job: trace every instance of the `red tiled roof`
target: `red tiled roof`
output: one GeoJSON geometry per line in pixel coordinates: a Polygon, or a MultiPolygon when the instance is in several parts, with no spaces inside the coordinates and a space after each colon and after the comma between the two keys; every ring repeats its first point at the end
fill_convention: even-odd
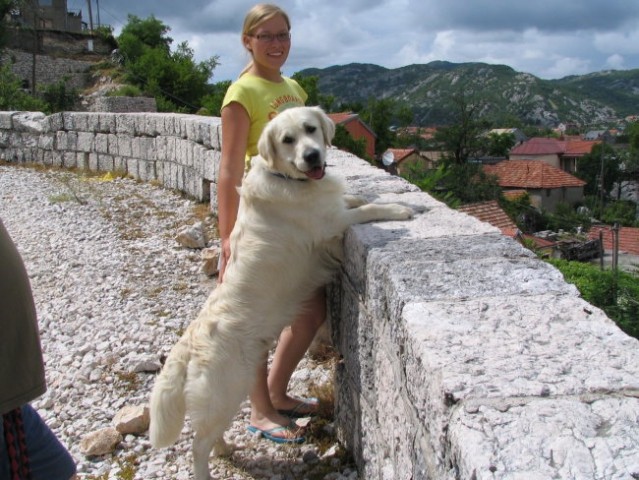
{"type": "Polygon", "coordinates": [[[574,141],[567,141],[566,143],[565,150],[563,154],[564,156],[577,157],[583,156],[590,153],[595,145],[601,143],[600,141],[572,140],[574,141]]]}
{"type": "Polygon", "coordinates": [[[490,175],[497,175],[499,186],[506,187],[532,189],[543,189],[567,187],[580,187],[585,186],[586,182],[543,161],[537,160],[506,160],[494,165],[484,165],[483,167],[485,172],[490,175]]]}
{"type": "Polygon", "coordinates": [[[534,137],[521,144],[516,146],[510,151],[510,155],[522,156],[526,155],[530,156],[551,155],[561,155],[574,157],[577,156],[582,156],[591,152],[594,145],[600,143],[600,141],[589,141],[578,139],[567,139],[561,140],[554,138],[538,137],[534,137]]]}
{"type": "Polygon", "coordinates": [[[563,153],[565,147],[563,142],[555,138],[537,137],[533,137],[527,141],[513,148],[510,152],[511,155],[538,155],[559,154],[563,153]]]}
{"type": "Polygon", "coordinates": [[[347,122],[357,117],[357,114],[350,112],[343,112],[341,113],[331,113],[327,114],[336,125],[342,124],[347,122]]]}
{"type": "MultiPolygon", "coordinates": [[[[639,228],[625,227],[619,227],[619,252],[626,252],[633,255],[639,255],[639,228]]],[[[603,232],[603,244],[605,250],[613,250],[613,243],[612,228],[609,226],[592,226],[588,233],[588,237],[591,239],[599,239],[599,231],[603,232]]]]}
{"type": "Polygon", "coordinates": [[[498,228],[506,235],[513,236],[517,230],[517,226],[508,216],[495,200],[470,204],[461,206],[458,210],[473,216],[498,228]]]}

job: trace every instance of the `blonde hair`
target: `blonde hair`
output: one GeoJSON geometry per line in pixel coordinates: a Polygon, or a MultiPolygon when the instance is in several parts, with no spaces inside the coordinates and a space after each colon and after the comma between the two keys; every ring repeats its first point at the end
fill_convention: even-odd
{"type": "MultiPolygon", "coordinates": [[[[256,4],[248,11],[245,17],[242,30],[242,40],[244,40],[244,36],[249,36],[264,22],[279,15],[282,16],[286,23],[289,30],[291,29],[291,25],[289,17],[285,11],[279,7],[273,4],[265,4],[256,4]]],[[[253,65],[253,60],[251,60],[245,68],[240,73],[240,77],[246,73],[253,65]]]]}

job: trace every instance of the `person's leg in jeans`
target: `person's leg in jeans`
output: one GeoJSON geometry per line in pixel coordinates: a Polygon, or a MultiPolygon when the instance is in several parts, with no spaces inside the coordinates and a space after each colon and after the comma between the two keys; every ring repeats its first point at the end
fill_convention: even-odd
{"type": "Polygon", "coordinates": [[[11,462],[20,467],[26,464],[30,471],[32,480],[69,480],[76,479],[76,464],[67,450],[59,441],[55,435],[44,422],[38,413],[29,405],[24,405],[20,410],[20,416],[16,411],[3,415],[3,420],[0,424],[0,479],[11,479],[11,462]],[[25,445],[21,448],[20,443],[21,434],[19,425],[21,421],[25,445]],[[8,444],[6,439],[11,439],[12,444],[8,444]]]}

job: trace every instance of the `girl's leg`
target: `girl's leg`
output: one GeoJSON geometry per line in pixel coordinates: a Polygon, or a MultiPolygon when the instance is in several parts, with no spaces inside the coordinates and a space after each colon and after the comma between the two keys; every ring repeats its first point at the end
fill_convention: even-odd
{"type": "Polygon", "coordinates": [[[268,376],[268,388],[272,403],[278,410],[290,410],[298,406],[300,401],[288,395],[287,391],[290,379],[297,366],[311,344],[318,330],[326,319],[326,288],[322,287],[316,291],[312,298],[306,303],[298,316],[291,326],[284,329],[280,337],[274,354],[270,372],[268,376]]]}

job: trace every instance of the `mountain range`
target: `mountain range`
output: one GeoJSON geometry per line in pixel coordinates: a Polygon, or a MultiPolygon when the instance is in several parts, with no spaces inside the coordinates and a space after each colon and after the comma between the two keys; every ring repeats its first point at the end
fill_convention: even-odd
{"type": "Polygon", "coordinates": [[[310,68],[298,72],[303,76],[317,76],[320,94],[334,97],[336,105],[365,104],[371,99],[391,99],[411,108],[414,115],[413,124],[422,126],[445,125],[455,121],[454,96],[463,91],[465,98],[481,104],[481,115],[503,126],[533,125],[555,127],[560,123],[577,125],[582,128],[596,128],[614,126],[622,119],[631,115],[639,115],[639,70],[611,70],[553,80],[545,80],[528,73],[517,72],[509,66],[480,63],[457,63],[435,61],[427,64],[418,64],[392,69],[370,64],[357,63],[320,69],[310,68]]]}

